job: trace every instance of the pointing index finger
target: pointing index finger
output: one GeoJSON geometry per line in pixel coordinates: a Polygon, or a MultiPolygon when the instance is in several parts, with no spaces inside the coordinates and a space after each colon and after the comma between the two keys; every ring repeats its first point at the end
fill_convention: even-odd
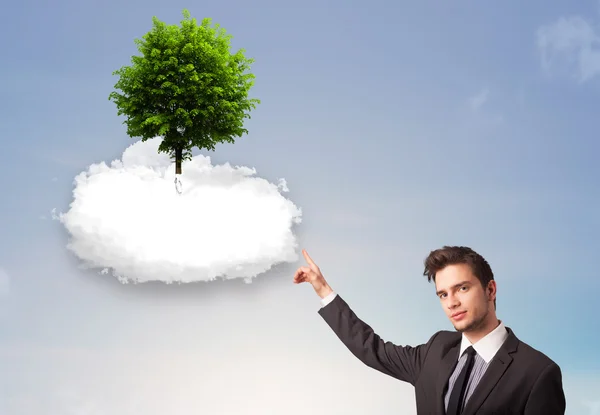
{"type": "Polygon", "coordinates": [[[309,255],[308,255],[307,251],[303,249],[302,252],[305,259],[310,265],[316,266],[316,265],[309,255]]]}

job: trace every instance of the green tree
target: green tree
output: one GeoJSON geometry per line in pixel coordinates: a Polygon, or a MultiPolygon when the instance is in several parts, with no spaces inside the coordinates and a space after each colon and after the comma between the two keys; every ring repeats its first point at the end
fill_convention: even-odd
{"type": "Polygon", "coordinates": [[[248,93],[254,82],[254,75],[246,71],[255,60],[245,58],[243,48],[234,54],[230,53],[230,37],[220,25],[211,26],[211,19],[205,18],[199,26],[185,9],[181,26],[166,24],[153,17],[153,29],[135,42],[142,56],[132,56],[132,66],[125,66],[112,73],[120,76],[115,88],[109,97],[117,106],[119,115],[126,115],[127,134],[131,137],[141,137],[142,142],[155,137],[164,138],[157,151],[167,153],[175,160],[177,174],[181,174],[182,160],[191,158],[192,147],[214,151],[216,143],[222,142],[234,143],[234,138],[248,132],[243,126],[245,118],[250,118],[249,112],[260,100],[248,98],[248,93]]]}

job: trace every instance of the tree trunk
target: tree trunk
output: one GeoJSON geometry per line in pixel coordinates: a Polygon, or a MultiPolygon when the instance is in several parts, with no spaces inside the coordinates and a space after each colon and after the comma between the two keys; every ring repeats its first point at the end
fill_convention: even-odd
{"type": "Polygon", "coordinates": [[[182,162],[182,156],[183,150],[180,148],[176,148],[175,151],[175,155],[176,167],[175,165],[176,170],[176,174],[182,174],[182,170],[181,166],[182,162]]]}

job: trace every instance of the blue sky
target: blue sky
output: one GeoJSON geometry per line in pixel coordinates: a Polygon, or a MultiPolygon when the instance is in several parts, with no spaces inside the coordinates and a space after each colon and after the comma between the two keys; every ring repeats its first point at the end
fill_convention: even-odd
{"type": "Polygon", "coordinates": [[[600,286],[597,264],[600,194],[597,163],[600,92],[600,5],[597,1],[461,2],[283,2],[277,1],[197,3],[142,1],[92,3],[60,0],[51,6],[28,1],[9,1],[3,8],[6,18],[0,30],[2,90],[0,129],[5,151],[1,152],[0,265],[8,282],[0,292],[0,363],[4,374],[0,391],[0,411],[9,415],[65,412],[122,414],[168,410],[172,413],[316,414],[415,413],[412,388],[367,368],[349,354],[317,314],[318,299],[310,287],[292,285],[293,271],[301,262],[278,267],[249,284],[233,282],[174,286],[120,284],[113,278],[82,269],[66,248],[68,234],[50,216],[51,209],[67,210],[72,200],[73,178],[92,163],[117,159],[132,142],[108,97],[117,79],[110,74],[128,62],[136,50],[133,40],[150,30],[152,16],[177,24],[185,7],[197,18],[211,17],[234,36],[233,47],[256,59],[254,95],[262,100],[247,124],[250,134],[209,154],[214,162],[250,166],[270,182],[284,176],[291,191],[287,196],[303,209],[303,221],[295,233],[338,293],[385,338],[402,345],[424,342],[437,330],[451,328],[422,272],[422,261],[429,251],[445,244],[466,244],[487,257],[498,282],[498,315],[521,339],[552,357],[563,368],[569,414],[594,413],[586,404],[596,400],[600,388],[599,329],[595,302],[600,286]]]}

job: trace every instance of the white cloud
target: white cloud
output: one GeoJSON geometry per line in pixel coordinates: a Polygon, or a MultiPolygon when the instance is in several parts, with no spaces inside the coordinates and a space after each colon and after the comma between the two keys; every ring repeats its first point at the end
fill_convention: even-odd
{"type": "Polygon", "coordinates": [[[489,96],[489,92],[488,88],[484,88],[475,95],[469,98],[469,104],[471,108],[475,111],[479,110],[487,101],[489,96]]]}
{"type": "Polygon", "coordinates": [[[580,16],[562,17],[552,24],[544,25],[538,29],[536,41],[541,57],[541,65],[548,74],[559,67],[564,67],[582,84],[600,73],[600,35],[594,25],[580,16]]]}
{"type": "Polygon", "coordinates": [[[476,93],[468,98],[467,101],[468,109],[467,118],[470,125],[474,123],[479,126],[486,128],[493,127],[497,127],[503,124],[505,120],[503,115],[497,112],[492,109],[484,108],[484,106],[488,106],[490,101],[490,91],[488,87],[482,88],[476,93]]]}
{"type": "Polygon", "coordinates": [[[4,296],[9,294],[10,289],[10,280],[9,276],[7,272],[0,268],[0,297],[4,296]]]}
{"type": "Polygon", "coordinates": [[[297,244],[292,227],[301,221],[301,210],[280,193],[288,190],[284,179],[279,179],[279,186],[255,176],[256,170],[246,167],[233,167],[228,164],[213,166],[209,157],[199,155],[182,164],[182,193],[178,194],[175,188],[175,171],[168,155],[157,152],[160,139],[134,143],[124,153],[121,160],[114,160],[109,167],[105,162],[94,164],[75,178],[74,199],[68,212],[57,215],[53,212],[53,218],[62,222],[72,238],[67,246],[89,267],[110,270],[122,282],[145,282],[149,281],[180,282],[209,281],[217,277],[243,278],[247,281],[278,263],[296,261],[298,257],[296,250],[297,244]]]}

